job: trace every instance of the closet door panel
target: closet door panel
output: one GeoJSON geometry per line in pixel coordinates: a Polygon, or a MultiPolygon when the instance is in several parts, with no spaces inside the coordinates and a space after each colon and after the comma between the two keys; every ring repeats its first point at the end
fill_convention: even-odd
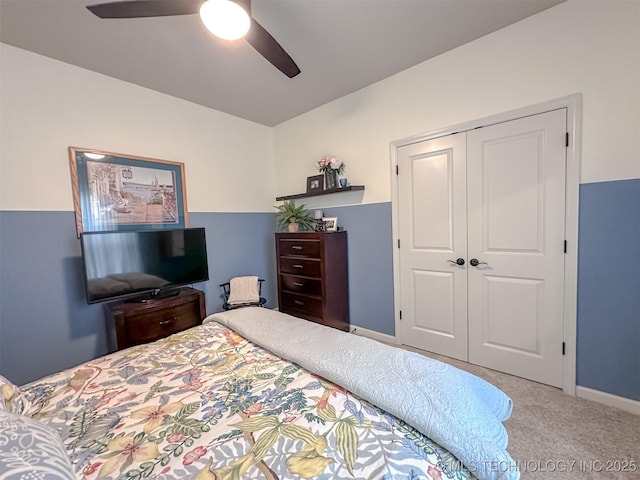
{"type": "Polygon", "coordinates": [[[468,133],[468,259],[469,360],[474,363],[556,386],[562,385],[562,321],[563,315],[565,148],[566,115],[563,109],[478,129],[468,133]],[[473,259],[479,262],[473,267],[473,259]]]}
{"type": "Polygon", "coordinates": [[[457,259],[466,257],[466,142],[464,133],[401,147],[398,153],[399,176],[400,262],[402,313],[402,342],[408,345],[463,360],[467,360],[466,266],[455,263],[457,259]]]}

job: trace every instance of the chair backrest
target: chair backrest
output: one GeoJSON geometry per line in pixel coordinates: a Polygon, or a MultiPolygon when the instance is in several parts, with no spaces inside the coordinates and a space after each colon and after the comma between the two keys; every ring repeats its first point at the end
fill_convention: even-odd
{"type": "Polygon", "coordinates": [[[248,306],[258,306],[263,307],[266,303],[266,299],[261,296],[262,286],[264,279],[259,278],[257,279],[258,285],[258,297],[259,297],[257,301],[245,302],[233,304],[229,304],[229,299],[231,295],[231,281],[218,285],[222,288],[224,298],[223,309],[226,310],[248,306]]]}

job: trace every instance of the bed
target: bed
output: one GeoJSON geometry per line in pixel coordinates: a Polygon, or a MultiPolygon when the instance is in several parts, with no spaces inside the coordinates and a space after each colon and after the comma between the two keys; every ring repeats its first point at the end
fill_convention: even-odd
{"type": "Polygon", "coordinates": [[[152,343],[119,351],[20,387],[0,378],[0,479],[24,478],[93,480],[138,479],[352,479],[490,479],[519,479],[519,471],[507,451],[507,435],[502,423],[511,413],[511,400],[494,386],[468,373],[420,355],[263,308],[251,307],[209,315],[201,325],[152,343]]]}

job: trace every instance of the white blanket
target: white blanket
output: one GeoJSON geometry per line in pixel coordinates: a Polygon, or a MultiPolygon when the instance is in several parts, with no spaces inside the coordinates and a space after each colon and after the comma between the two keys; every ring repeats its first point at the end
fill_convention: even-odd
{"type": "Polygon", "coordinates": [[[230,294],[227,303],[231,305],[237,305],[247,303],[257,303],[259,300],[258,276],[244,276],[242,277],[235,277],[230,280],[230,294]]]}
{"type": "Polygon", "coordinates": [[[502,422],[511,415],[512,401],[500,390],[480,378],[449,365],[417,354],[264,308],[251,307],[211,315],[203,322],[216,321],[234,330],[249,340],[294,363],[341,386],[403,420],[448,450],[481,480],[515,480],[521,476],[507,450],[507,434],[502,422]]]}

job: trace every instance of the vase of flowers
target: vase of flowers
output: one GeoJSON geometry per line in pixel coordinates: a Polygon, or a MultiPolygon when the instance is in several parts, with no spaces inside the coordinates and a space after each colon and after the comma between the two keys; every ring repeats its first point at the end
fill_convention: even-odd
{"type": "Polygon", "coordinates": [[[345,165],[340,158],[334,155],[324,155],[317,163],[319,171],[324,173],[325,177],[325,189],[334,189],[338,187],[338,175],[344,171],[345,165]]]}

